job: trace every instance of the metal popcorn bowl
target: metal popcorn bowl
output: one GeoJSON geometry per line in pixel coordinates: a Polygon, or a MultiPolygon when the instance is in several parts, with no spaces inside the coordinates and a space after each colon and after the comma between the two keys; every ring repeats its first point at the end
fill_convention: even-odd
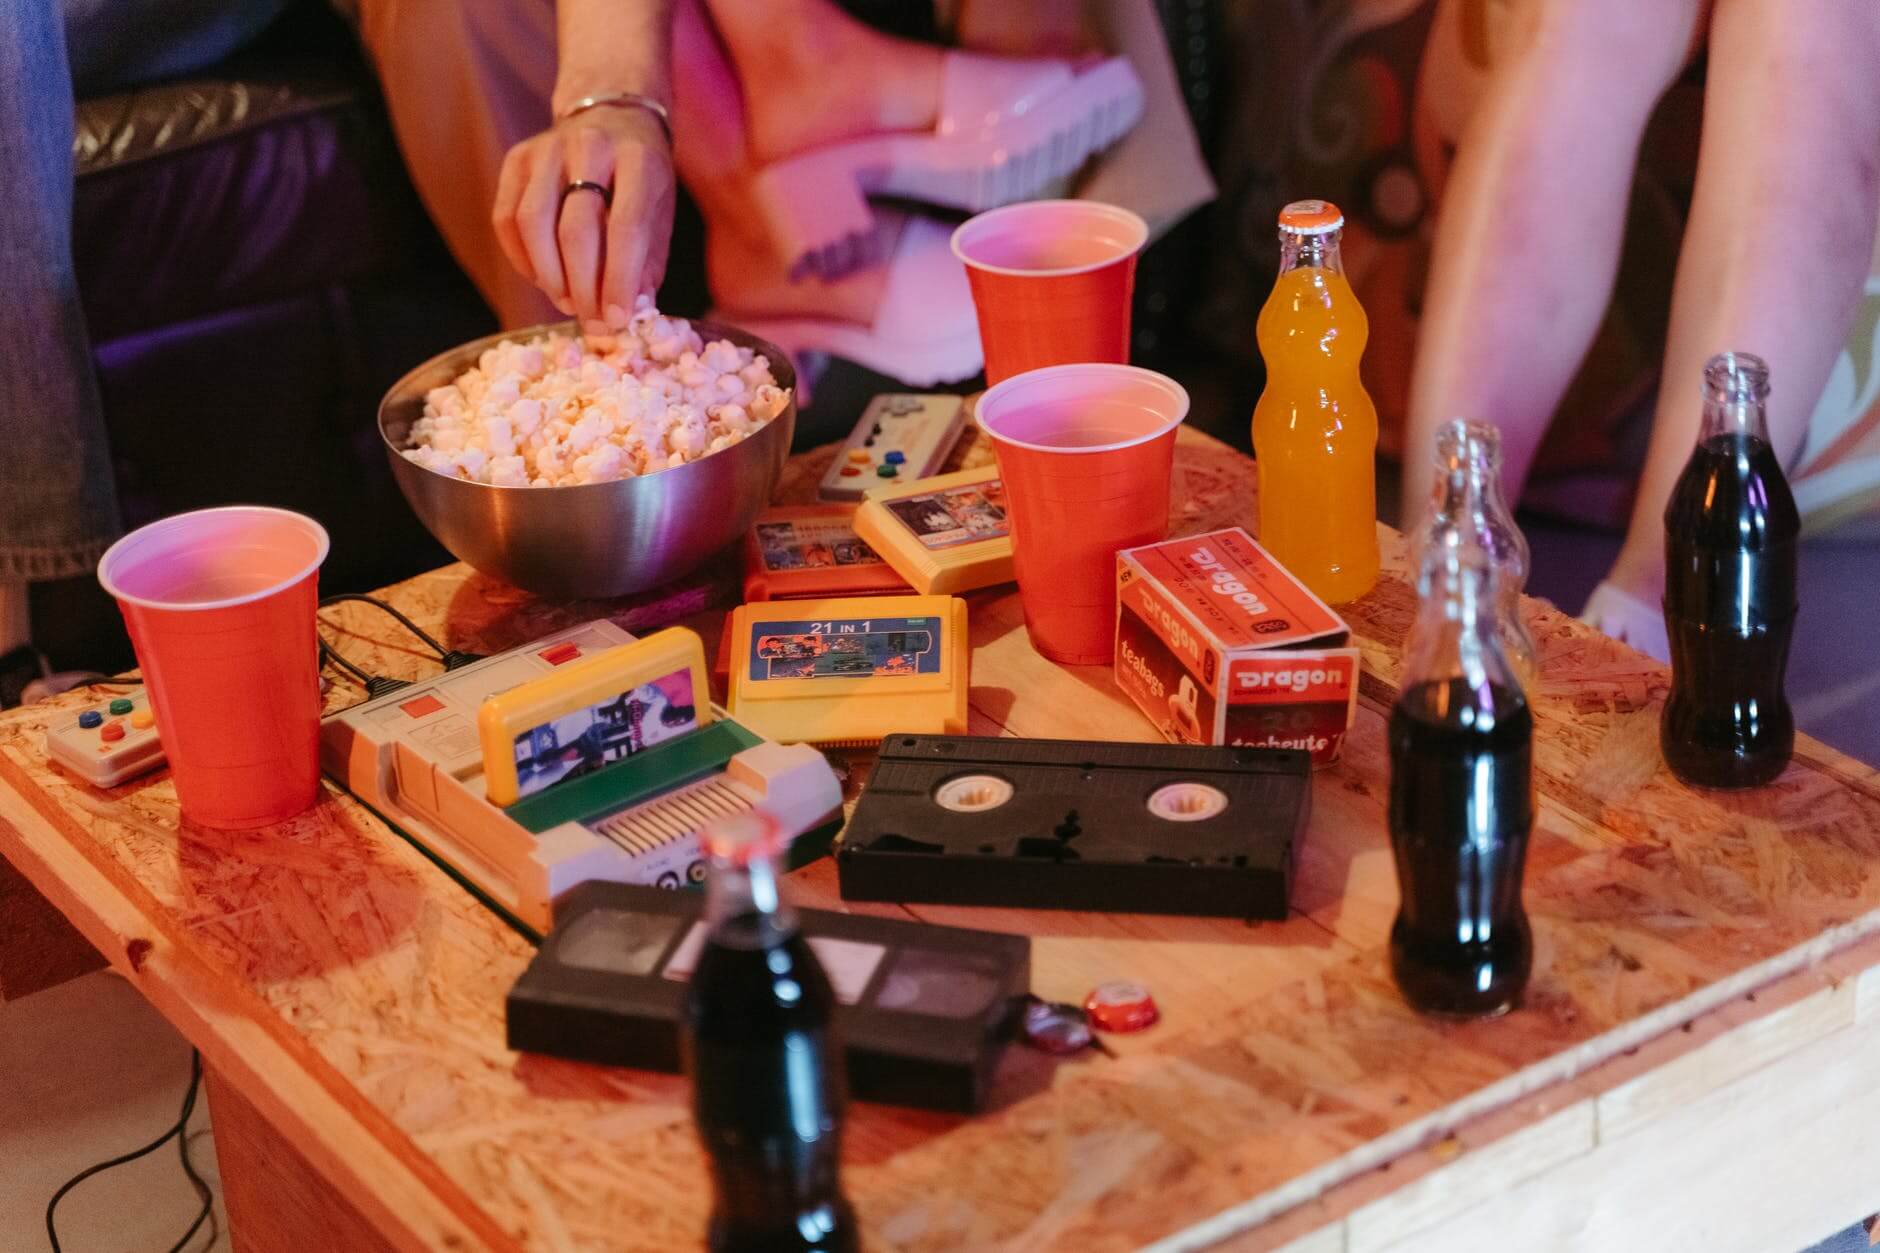
{"type": "Polygon", "coordinates": [[[428,391],[451,382],[501,339],[524,340],[552,331],[575,332],[572,322],[490,335],[434,357],[399,380],[382,400],[377,420],[396,481],[421,522],[452,554],[482,573],[551,599],[611,598],[646,590],[682,577],[743,535],[770,501],[789,453],[796,417],[794,372],[786,356],[771,344],[733,328],[695,320],[694,327],[707,342],[722,338],[766,356],[779,386],[790,389],[790,401],[777,417],[741,442],[681,466],[614,482],[558,487],[499,487],[455,478],[422,467],[402,456],[428,391]]]}

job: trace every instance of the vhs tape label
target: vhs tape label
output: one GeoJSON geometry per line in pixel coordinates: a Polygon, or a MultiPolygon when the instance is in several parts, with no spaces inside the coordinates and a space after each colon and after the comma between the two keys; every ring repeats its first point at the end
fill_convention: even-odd
{"type": "Polygon", "coordinates": [[[749,681],[791,680],[940,674],[945,648],[943,617],[930,616],[764,622],[752,634],[748,667],[749,681]]]}

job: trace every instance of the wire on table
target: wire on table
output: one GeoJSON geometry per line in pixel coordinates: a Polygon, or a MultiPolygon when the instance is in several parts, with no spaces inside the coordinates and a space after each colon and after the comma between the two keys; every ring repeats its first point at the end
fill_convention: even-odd
{"type": "Polygon", "coordinates": [[[367,604],[391,616],[410,633],[421,641],[442,660],[447,658],[450,651],[398,609],[382,600],[365,594],[342,593],[328,596],[320,600],[319,607],[324,608],[344,602],[355,602],[367,604]]]}
{"type": "MultiPolygon", "coordinates": [[[[386,613],[434,652],[449,672],[483,659],[485,655],[446,648],[403,613],[383,600],[364,594],[342,593],[323,598],[319,603],[321,608],[345,602],[363,603],[386,613]]],[[[372,676],[343,657],[322,638],[321,647],[323,660],[330,660],[339,665],[366,686],[370,699],[410,685],[407,681],[381,676],[372,676]]]]}

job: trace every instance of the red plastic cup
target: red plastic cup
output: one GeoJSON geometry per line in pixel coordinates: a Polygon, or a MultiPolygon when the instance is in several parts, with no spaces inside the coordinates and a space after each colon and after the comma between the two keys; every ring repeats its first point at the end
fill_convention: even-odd
{"type": "Polygon", "coordinates": [[[310,807],[318,793],[319,698],[316,623],[318,569],[328,552],[329,538],[318,522],[275,508],[238,506],[192,512],[160,520],[127,535],[107,550],[98,567],[99,582],[117,599],[133,644],[185,818],[206,828],[245,829],[280,822],[310,807]]]}
{"type": "Polygon", "coordinates": [[[1018,203],[979,214],[958,227],[951,238],[954,254],[965,264],[979,323],[989,386],[1022,372],[1063,363],[1128,361],[1135,261],[1149,234],[1141,217],[1120,207],[1092,201],[1052,200],[1018,203]]]}
{"type": "Polygon", "coordinates": [[[1041,655],[1064,664],[1105,664],[1113,658],[1116,614],[1116,551],[1167,537],[1175,435],[1189,408],[1189,396],[1179,384],[1161,374],[1127,365],[1079,362],[1017,374],[983,393],[977,408],[977,423],[993,440],[1011,520],[1015,570],[1030,639],[1041,655]]]}

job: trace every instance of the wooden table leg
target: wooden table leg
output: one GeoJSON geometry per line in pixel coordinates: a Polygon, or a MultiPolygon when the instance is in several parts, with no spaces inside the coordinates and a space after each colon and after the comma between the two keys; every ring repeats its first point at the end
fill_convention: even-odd
{"type": "Polygon", "coordinates": [[[307,1250],[345,1250],[349,1253],[392,1253],[392,1247],[239,1092],[206,1067],[204,1076],[232,1244],[235,1253],[303,1253],[307,1250]]]}
{"type": "Polygon", "coordinates": [[[11,1001],[102,967],[106,962],[93,946],[5,859],[0,857],[0,1002],[11,1001]]]}

